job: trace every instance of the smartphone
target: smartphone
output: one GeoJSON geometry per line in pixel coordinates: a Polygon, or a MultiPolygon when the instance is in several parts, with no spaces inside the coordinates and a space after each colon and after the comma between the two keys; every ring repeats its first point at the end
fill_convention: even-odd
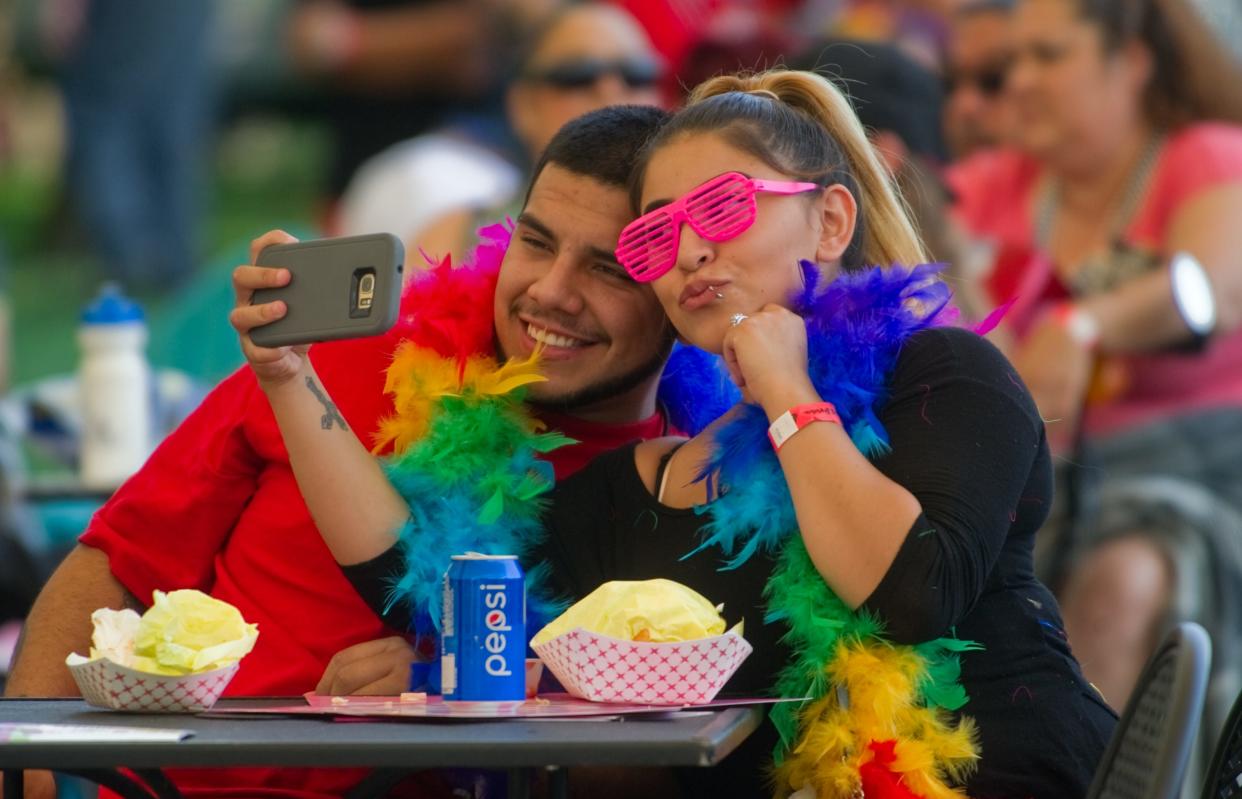
{"type": "Polygon", "coordinates": [[[292,278],[286,286],[255,291],[251,304],[283,300],[287,307],[286,317],[251,330],[251,338],[258,346],[273,347],[376,335],[391,329],[397,318],[402,285],[404,246],[395,235],[378,233],[269,246],[261,251],[256,261],[257,265],[288,268],[292,278]]]}

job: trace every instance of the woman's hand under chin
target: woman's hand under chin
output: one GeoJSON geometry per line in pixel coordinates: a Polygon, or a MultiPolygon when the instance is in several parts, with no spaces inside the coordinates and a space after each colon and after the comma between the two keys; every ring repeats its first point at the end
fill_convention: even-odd
{"type": "Polygon", "coordinates": [[[722,347],[723,358],[733,380],[742,390],[744,400],[761,405],[771,420],[795,405],[820,400],[808,375],[806,324],[800,316],[779,305],[767,304],[761,309],[727,330],[722,347]]]}

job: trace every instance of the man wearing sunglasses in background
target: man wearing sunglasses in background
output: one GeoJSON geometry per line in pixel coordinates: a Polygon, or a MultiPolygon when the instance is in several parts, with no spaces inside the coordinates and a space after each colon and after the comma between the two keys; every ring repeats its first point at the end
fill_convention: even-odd
{"type": "Polygon", "coordinates": [[[523,58],[516,79],[507,92],[506,109],[511,126],[531,154],[540,153],[554,134],[567,121],[600,107],[619,104],[662,105],[658,84],[665,73],[646,33],[629,13],[611,4],[597,2],[572,5],[554,13],[532,39],[532,46],[523,58]]]}
{"type": "Polygon", "coordinates": [[[403,237],[408,252],[461,256],[472,242],[475,229],[483,222],[518,214],[525,175],[557,130],[570,120],[608,105],[662,105],[659,84],[665,70],[644,30],[626,11],[606,2],[566,4],[547,14],[523,39],[505,96],[507,122],[522,149],[512,153],[490,141],[478,125],[457,125],[398,144],[363,164],[342,198],[339,234],[391,231],[403,237]]]}
{"type": "Polygon", "coordinates": [[[1011,51],[1009,27],[1014,0],[969,0],[954,12],[946,64],[944,106],[944,131],[954,158],[961,159],[979,150],[1006,144],[1013,124],[1013,113],[1004,91],[1005,75],[1011,51]]]}

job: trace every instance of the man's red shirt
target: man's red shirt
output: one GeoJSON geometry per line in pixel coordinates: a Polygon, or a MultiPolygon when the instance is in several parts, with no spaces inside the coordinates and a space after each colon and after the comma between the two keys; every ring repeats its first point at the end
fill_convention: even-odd
{"type": "MultiPolygon", "coordinates": [[[[115,577],[143,603],[150,603],[153,589],[196,588],[237,606],[246,620],[259,623],[260,637],[226,691],[227,696],[299,695],[315,687],[333,654],[355,644],[393,634],[353,591],[323,542],[300,495],[275,418],[251,370],[244,366],[216,387],[193,414],[163,442],[139,472],[124,484],[95,516],[80,542],[106,552],[115,577]]],[[[385,372],[400,334],[315,345],[309,357],[351,430],[369,447],[379,420],[393,411],[383,391],[385,372]]],[[[219,769],[169,772],[186,796],[252,796],[335,797],[343,795],[365,775],[365,770],[219,769]]],[[[548,420],[581,443],[549,454],[559,478],[574,472],[596,455],[635,439],[653,438],[667,432],[660,413],[638,424],[610,426],[551,416],[548,420]]],[[[416,795],[435,795],[427,787],[416,795]]]]}

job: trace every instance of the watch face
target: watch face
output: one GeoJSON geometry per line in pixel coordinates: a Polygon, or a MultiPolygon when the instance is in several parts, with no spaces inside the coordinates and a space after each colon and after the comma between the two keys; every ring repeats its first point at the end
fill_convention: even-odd
{"type": "Polygon", "coordinates": [[[1196,258],[1188,253],[1177,253],[1170,262],[1170,270],[1173,297],[1181,316],[1192,332],[1199,336],[1204,336],[1210,333],[1214,326],[1216,317],[1214,296],[1210,280],[1203,268],[1196,258]]]}

